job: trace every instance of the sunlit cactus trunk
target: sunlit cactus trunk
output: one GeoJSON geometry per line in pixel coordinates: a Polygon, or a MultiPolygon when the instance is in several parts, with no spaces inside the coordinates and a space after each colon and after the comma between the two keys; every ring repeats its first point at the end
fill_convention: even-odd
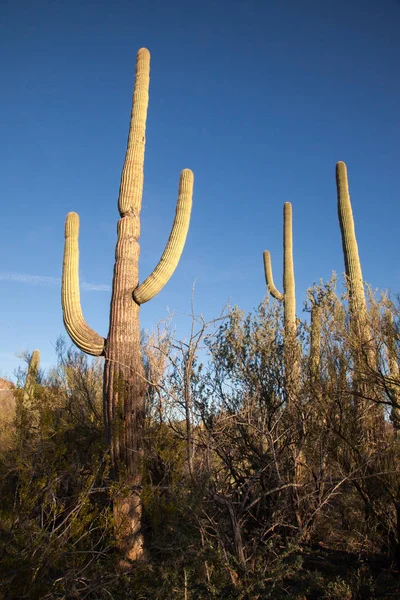
{"type": "Polygon", "coordinates": [[[131,283],[138,282],[138,270],[139,244],[132,234],[132,217],[123,217],[118,224],[118,237],[110,314],[110,324],[105,351],[104,392],[104,410],[106,429],[111,449],[112,464],[117,471],[122,465],[127,474],[137,476],[140,461],[141,446],[140,442],[143,419],[145,385],[143,365],[140,346],[139,305],[132,298],[133,289],[131,283]]]}
{"type": "Polygon", "coordinates": [[[106,432],[111,453],[111,462],[115,476],[122,477],[132,493],[114,500],[114,511],[121,536],[125,557],[131,561],[140,557],[143,551],[143,539],[140,531],[141,523],[141,504],[140,500],[143,450],[142,446],[144,417],[145,388],[144,373],[140,342],[139,306],[132,298],[133,290],[138,284],[139,243],[134,222],[140,220],[138,214],[135,218],[123,215],[118,224],[118,238],[116,250],[111,304],[109,333],[105,347],[104,388],[104,411],[106,432]]]}
{"type": "Polygon", "coordinates": [[[166,284],[176,268],[183,250],[188,230],[192,205],[193,173],[187,169],[181,172],[175,218],[169,239],[159,262],[149,277],[139,285],[138,266],[139,261],[140,213],[142,201],[146,122],[149,92],[150,64],[150,52],[143,47],[137,54],[135,83],[127,148],[121,180],[118,204],[120,215],[117,230],[117,238],[108,337],[104,339],[86,324],[81,310],[79,283],[79,251],[78,247],[79,219],[77,213],[69,213],[66,221],[62,289],[62,300],[64,323],[71,338],[80,349],[91,355],[105,357],[104,380],[104,413],[106,433],[110,448],[112,470],[129,492],[115,499],[114,510],[120,544],[126,566],[143,555],[143,540],[141,532],[141,504],[140,499],[142,472],[144,410],[146,386],[140,341],[139,306],[152,299],[166,284]]]}

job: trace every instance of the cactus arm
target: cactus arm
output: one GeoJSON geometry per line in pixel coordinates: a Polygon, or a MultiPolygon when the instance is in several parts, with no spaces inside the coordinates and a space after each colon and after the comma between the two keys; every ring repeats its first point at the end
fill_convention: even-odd
{"type": "Polygon", "coordinates": [[[81,308],[80,300],[79,277],[79,248],[78,244],[79,228],[79,217],[76,213],[72,212],[67,215],[65,226],[65,241],[62,280],[62,304],[64,324],[69,335],[78,348],[87,353],[94,356],[100,356],[104,353],[105,340],[87,325],[84,319],[81,308]]]}
{"type": "Polygon", "coordinates": [[[341,161],[336,164],[336,175],[338,206],[338,213],[341,232],[346,275],[348,280],[350,299],[352,307],[354,312],[364,312],[366,308],[365,295],[357,242],[355,233],[355,229],[352,209],[351,205],[348,185],[347,168],[345,163],[341,161]]]}
{"type": "MultiPolygon", "coordinates": [[[[128,216],[134,217],[136,226],[140,228],[139,214],[141,209],[144,175],[144,162],[145,144],[146,124],[149,95],[150,67],[150,53],[146,48],[142,48],[137,52],[135,82],[133,94],[129,133],[126,154],[122,173],[119,193],[118,206],[121,217],[128,216]]],[[[138,240],[140,233],[140,229],[136,232],[138,240]]]]}
{"type": "Polygon", "coordinates": [[[269,293],[276,299],[283,302],[284,297],[282,293],[278,291],[274,283],[273,276],[271,259],[270,252],[266,250],[263,254],[265,275],[266,283],[269,293]]]}
{"type": "Polygon", "coordinates": [[[292,219],[292,206],[290,202],[286,202],[284,205],[284,292],[285,314],[285,323],[287,328],[295,330],[296,328],[296,313],[295,286],[293,255],[292,219]]]}
{"type": "Polygon", "coordinates": [[[186,169],[181,172],[175,217],[172,229],[166,246],[159,262],[153,271],[133,292],[133,297],[137,304],[142,304],[150,300],[161,291],[168,281],[177,267],[179,260],[184,248],[189,226],[192,204],[192,200],[194,177],[191,170],[186,169]]]}

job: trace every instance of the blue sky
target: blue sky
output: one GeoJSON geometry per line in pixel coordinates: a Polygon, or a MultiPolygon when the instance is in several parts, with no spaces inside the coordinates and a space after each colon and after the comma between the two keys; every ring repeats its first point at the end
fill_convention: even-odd
{"type": "Polygon", "coordinates": [[[295,268],[298,308],[300,314],[307,287],[320,278],[328,279],[332,270],[344,272],[336,207],[335,162],[343,159],[348,165],[351,195],[364,278],[375,287],[399,291],[399,120],[400,2],[393,0],[200,0],[149,0],[138,2],[131,0],[3,0],[0,7],[1,129],[0,160],[1,232],[0,246],[0,375],[10,375],[19,363],[15,353],[40,348],[45,368],[54,362],[54,342],[63,329],[60,301],[64,217],[71,209],[80,213],[82,304],[87,323],[103,335],[107,334],[110,291],[116,236],[118,186],[126,145],[136,51],[145,45],[152,54],[143,205],[140,271],[142,281],[158,262],[173,220],[180,170],[191,167],[195,174],[195,193],[191,225],[185,251],[173,278],[155,299],[141,308],[141,324],[147,329],[165,316],[167,310],[176,310],[179,335],[185,336],[193,281],[196,280],[196,308],[208,318],[216,317],[227,300],[248,311],[256,307],[266,293],[261,252],[271,250],[276,284],[282,281],[282,213],[285,200],[293,203],[295,268]]]}

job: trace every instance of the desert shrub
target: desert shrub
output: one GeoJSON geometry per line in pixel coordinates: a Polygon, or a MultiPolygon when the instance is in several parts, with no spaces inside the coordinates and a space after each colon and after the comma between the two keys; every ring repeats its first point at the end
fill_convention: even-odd
{"type": "Polygon", "coordinates": [[[120,572],[112,511],[113,498],[120,488],[110,477],[102,414],[102,366],[59,340],[57,366],[39,379],[28,402],[21,388],[14,392],[16,410],[11,443],[0,448],[0,597],[9,598],[154,598],[230,598],[235,599],[278,598],[389,598],[398,593],[400,512],[399,447],[396,420],[399,384],[394,359],[398,360],[399,341],[397,308],[386,297],[370,294],[368,315],[369,341],[362,346],[352,330],[345,297],[337,297],[333,281],[313,288],[309,301],[319,306],[321,340],[315,356],[311,340],[312,324],[306,319],[298,324],[298,336],[292,350],[294,379],[287,376],[288,365],[281,306],[264,302],[249,316],[235,308],[227,310],[218,319],[208,322],[193,313],[190,337],[175,341],[169,321],[142,339],[147,385],[142,497],[146,557],[126,573],[120,572]]]}

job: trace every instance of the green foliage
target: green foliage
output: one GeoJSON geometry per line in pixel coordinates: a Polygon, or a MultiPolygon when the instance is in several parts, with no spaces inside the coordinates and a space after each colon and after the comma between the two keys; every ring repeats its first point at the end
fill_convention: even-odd
{"type": "Polygon", "coordinates": [[[91,419],[78,421],[72,406],[80,400],[77,387],[56,384],[54,374],[52,378],[36,387],[31,398],[27,400],[22,390],[18,390],[15,437],[13,447],[0,455],[0,580],[4,582],[0,587],[0,598],[28,598],[62,597],[63,590],[69,588],[69,580],[74,581],[71,589],[78,584],[76,580],[78,572],[95,572],[99,561],[108,562],[103,552],[113,544],[109,534],[109,504],[104,489],[108,468],[102,431],[100,427],[94,427],[91,419]]]}

